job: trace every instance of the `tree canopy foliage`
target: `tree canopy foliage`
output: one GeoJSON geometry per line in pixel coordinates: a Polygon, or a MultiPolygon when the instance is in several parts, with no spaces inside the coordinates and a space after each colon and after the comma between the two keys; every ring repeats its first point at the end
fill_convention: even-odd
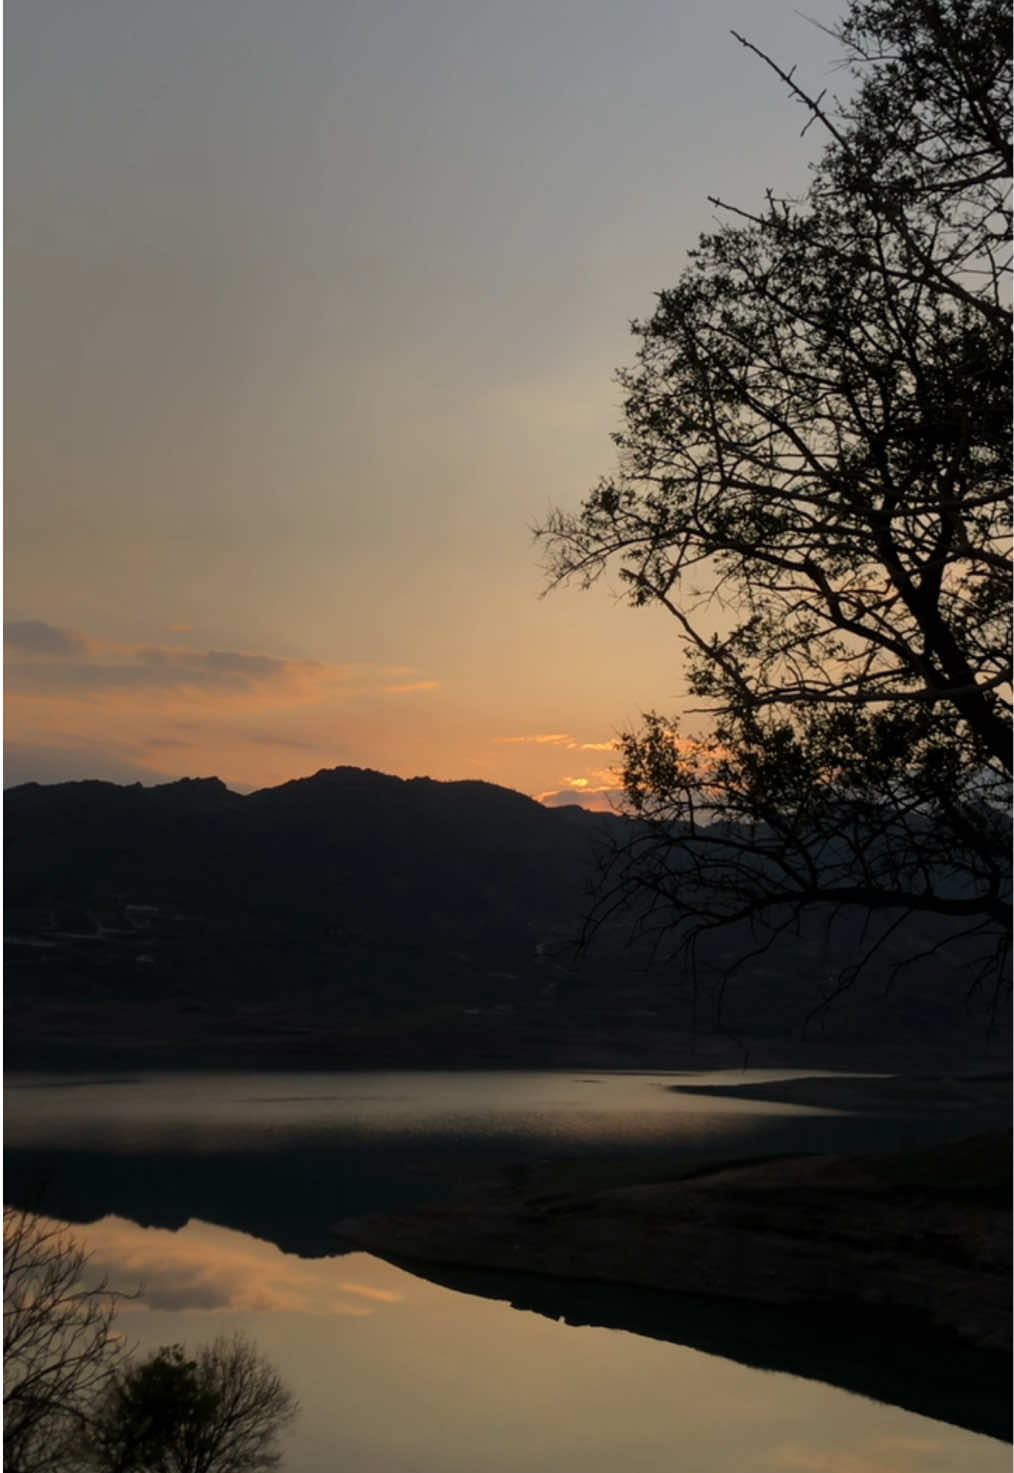
{"type": "Polygon", "coordinates": [[[253,1473],[278,1467],[277,1437],[296,1414],[296,1399],[250,1341],[238,1335],[215,1340],[190,1357],[182,1345],[165,1346],[141,1362],[132,1362],[112,1376],[93,1417],[89,1437],[91,1466],[99,1473],[253,1473]]]}
{"type": "Polygon", "coordinates": [[[880,918],[873,941],[912,912],[951,918],[947,937],[975,935],[979,962],[969,979],[1002,988],[1010,927],[1011,622],[1010,605],[1010,340],[1011,13],[1008,0],[854,0],[837,31],[842,99],[814,94],[745,38],[736,38],[779,76],[824,144],[801,199],[768,196],[755,212],[714,200],[720,224],[701,239],[677,285],[658,294],[654,315],[632,327],[640,343],[635,365],[619,375],[626,400],[617,474],[599,484],[576,514],[557,510],[540,530],[554,583],[616,571],[632,603],[665,608],[685,651],[688,694],[699,699],[694,735],[657,713],[621,740],[627,807],[642,820],[636,839],[614,858],[599,912],[633,902],[643,922],[688,945],[710,928],[746,922],[763,945],[810,906],[856,906],[880,918]]]}

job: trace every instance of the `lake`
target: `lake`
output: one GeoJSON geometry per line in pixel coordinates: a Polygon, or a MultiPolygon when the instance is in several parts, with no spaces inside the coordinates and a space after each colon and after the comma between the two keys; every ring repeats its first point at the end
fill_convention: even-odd
{"type": "Polygon", "coordinates": [[[743,1310],[741,1345],[727,1307],[689,1330],[666,1296],[585,1291],[530,1279],[517,1285],[491,1275],[451,1288],[362,1253],[336,1253],[328,1223],[381,1207],[439,1197],[464,1177],[520,1161],[600,1153],[662,1156],[676,1163],[796,1150],[885,1149],[982,1129],[973,1112],[909,1109],[878,1116],[677,1093],[672,1085],[786,1078],[791,1070],[719,1074],[534,1072],[244,1073],[89,1076],[9,1075],[5,1088],[6,1199],[79,1225],[97,1268],[123,1288],[143,1284],[142,1297],[122,1310],[121,1328],[141,1348],[177,1341],[195,1344],[236,1328],[252,1335],[298,1394],[303,1412],[284,1443],[288,1473],[344,1469],[357,1473],[615,1473],[810,1470],[814,1473],[912,1473],[1009,1469],[1009,1448],[1001,1441],[804,1376],[763,1368],[756,1317],[743,1310]]]}

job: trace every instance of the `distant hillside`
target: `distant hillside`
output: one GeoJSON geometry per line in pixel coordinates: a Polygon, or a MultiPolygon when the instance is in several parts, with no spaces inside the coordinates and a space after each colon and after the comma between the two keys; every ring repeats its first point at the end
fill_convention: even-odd
{"type": "Polygon", "coordinates": [[[5,797],[8,929],[24,923],[23,911],[113,909],[124,904],[157,906],[159,912],[204,921],[213,928],[244,926],[295,941],[324,933],[377,944],[488,943],[491,934],[516,933],[516,945],[534,946],[546,930],[570,925],[592,855],[592,838],[617,820],[573,810],[550,810],[515,792],[481,782],[440,783],[424,778],[407,780],[346,766],[241,797],[215,779],[191,779],[149,788],[92,782],[12,788],[5,797]]]}
{"type": "MultiPolygon", "coordinates": [[[[6,903],[5,930],[8,1065],[47,1048],[159,1049],[166,1060],[236,1047],[273,1051],[280,1038],[296,1054],[426,1060],[544,1058],[548,1038],[570,1042],[604,1029],[636,1028],[639,1037],[689,1027],[706,1034],[717,1025],[722,976],[744,938],[722,936],[702,958],[706,982],[696,996],[686,971],[639,954],[622,923],[610,929],[579,967],[570,944],[579,931],[595,878],[597,853],[629,832],[630,820],[573,809],[548,809],[518,793],[486,783],[405,780],[358,768],[342,767],[243,796],[214,779],[190,779],[149,788],[94,782],[20,786],[5,794],[6,903]]],[[[854,929],[814,927],[754,964],[723,990],[721,1022],[734,1030],[773,1036],[798,1033],[832,971],[858,943],[854,929]]],[[[883,998],[885,972],[876,970],[837,1006],[824,1028],[837,1038],[900,1043],[983,1036],[982,1016],[967,1018],[959,972],[928,962],[883,998]]],[[[900,933],[893,945],[917,948],[917,937],[900,933]]]]}

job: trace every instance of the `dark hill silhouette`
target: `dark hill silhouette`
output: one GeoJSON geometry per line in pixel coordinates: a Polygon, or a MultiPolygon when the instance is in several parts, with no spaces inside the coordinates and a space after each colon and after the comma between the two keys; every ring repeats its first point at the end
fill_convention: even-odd
{"type": "MultiPolygon", "coordinates": [[[[625,1043],[607,1059],[633,1064],[669,1055],[656,1042],[672,1028],[708,1033],[719,1022],[717,984],[745,938],[723,934],[703,956],[713,982],[696,999],[685,968],[652,961],[621,923],[606,929],[579,969],[571,945],[587,909],[599,850],[630,832],[631,820],[574,809],[551,809],[508,789],[477,781],[445,782],[339,767],[242,796],[213,777],[148,787],[91,781],[14,787],[5,796],[8,1067],[87,1045],[108,1057],[219,1061],[275,1056],[282,1040],[288,1062],[567,1062],[603,1056],[580,1041],[624,1029],[625,1043]]],[[[830,1014],[830,1034],[862,1045],[983,1039],[982,1019],[965,1019],[960,970],[934,960],[882,998],[890,956],[830,1014]]],[[[817,925],[751,965],[722,993],[722,1022],[734,1031],[777,1036],[799,1031],[833,968],[857,949],[858,920],[825,931],[817,925]]],[[[893,939],[893,959],[921,938],[901,930],[893,939]]]]}
{"type": "Polygon", "coordinates": [[[553,812],[517,793],[485,783],[438,783],[425,778],[406,780],[346,766],[241,797],[216,779],[187,780],[148,788],[93,782],[22,786],[6,793],[9,906],[107,902],[118,895],[146,903],[231,907],[242,913],[283,908],[334,918],[349,914],[348,890],[369,899],[369,910],[425,925],[435,884],[445,891],[445,902],[457,910],[494,884],[510,883],[505,903],[531,902],[542,917],[558,907],[560,884],[572,891],[578,860],[586,860],[595,818],[575,829],[553,812]],[[431,870],[436,859],[443,869],[438,877],[431,870]]]}

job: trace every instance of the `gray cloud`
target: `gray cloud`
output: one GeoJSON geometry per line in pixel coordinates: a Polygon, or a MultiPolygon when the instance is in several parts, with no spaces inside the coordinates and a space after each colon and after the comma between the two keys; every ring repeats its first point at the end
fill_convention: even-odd
{"type": "Polygon", "coordinates": [[[43,745],[11,741],[4,744],[3,788],[14,787],[26,782],[51,783],[80,780],[100,780],[119,783],[140,782],[147,785],[163,782],[171,776],[183,776],[184,772],[168,774],[138,764],[131,755],[119,752],[113,748],[99,748],[91,745],[71,746],[43,745]]]}
{"type": "Polygon", "coordinates": [[[87,642],[82,635],[70,629],[57,627],[37,619],[29,619],[4,623],[4,641],[7,646],[31,655],[58,656],[70,656],[83,654],[87,648],[87,642]]]}
{"type": "Polygon", "coordinates": [[[317,750],[317,744],[296,738],[277,736],[267,733],[240,732],[236,733],[238,739],[251,744],[299,750],[312,751],[317,750]]]}
{"type": "Polygon", "coordinates": [[[192,1277],[180,1276],[180,1282],[162,1284],[147,1282],[143,1285],[142,1296],[148,1307],[154,1310],[209,1310],[232,1308],[232,1296],[228,1289],[218,1285],[210,1279],[202,1279],[196,1272],[192,1277]]]}
{"type": "MultiPolygon", "coordinates": [[[[326,668],[318,662],[228,651],[204,651],[153,646],[144,646],[126,651],[122,658],[52,659],[36,663],[33,659],[7,661],[5,673],[8,684],[14,688],[74,691],[191,688],[244,691],[269,683],[282,682],[294,676],[322,674],[326,668]]],[[[50,653],[56,655],[67,652],[53,648],[50,653]]]]}

